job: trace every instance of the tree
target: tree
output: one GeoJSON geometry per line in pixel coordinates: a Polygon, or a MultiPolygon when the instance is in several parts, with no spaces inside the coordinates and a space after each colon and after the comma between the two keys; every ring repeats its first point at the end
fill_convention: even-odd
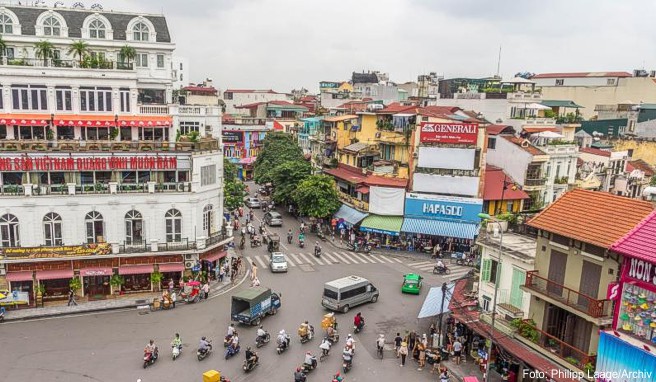
{"type": "Polygon", "coordinates": [[[136,54],[136,52],[135,48],[128,45],[126,45],[121,48],[119,53],[121,57],[121,62],[126,63],[129,65],[131,60],[135,58],[136,54]]]}
{"type": "Polygon", "coordinates": [[[274,191],[272,196],[274,201],[278,204],[288,204],[293,201],[292,195],[302,181],[311,175],[312,167],[309,162],[304,160],[300,161],[296,160],[297,161],[287,161],[277,166],[271,170],[271,174],[272,182],[275,186],[274,191]]]}
{"type": "Polygon", "coordinates": [[[68,51],[69,56],[70,55],[77,56],[79,61],[80,67],[82,66],[82,62],[85,55],[87,54],[88,50],[88,45],[85,41],[79,40],[80,41],[73,42],[70,47],[68,51]]]}
{"type": "Polygon", "coordinates": [[[244,198],[248,195],[245,184],[238,180],[231,182],[224,182],[224,206],[226,211],[232,211],[237,208],[238,208],[244,204],[244,198]]]}
{"type": "Polygon", "coordinates": [[[6,51],[7,45],[2,36],[1,34],[0,36],[0,57],[4,57],[6,55],[6,51]]]}
{"type": "Polygon", "coordinates": [[[301,150],[292,136],[281,132],[269,132],[263,141],[263,146],[254,164],[254,179],[257,183],[262,184],[272,182],[272,170],[279,165],[288,161],[300,161],[305,160],[301,150]]]}
{"type": "Polygon", "coordinates": [[[50,42],[46,40],[43,40],[35,44],[35,53],[36,57],[44,60],[44,66],[47,66],[47,60],[52,58],[54,50],[54,45],[50,42]]]}
{"type": "Polygon", "coordinates": [[[312,175],[303,180],[294,192],[293,197],[302,215],[318,218],[326,218],[332,215],[340,207],[341,203],[339,200],[335,182],[332,177],[324,175],[312,175]]]}
{"type": "Polygon", "coordinates": [[[223,169],[224,173],[224,182],[228,183],[229,182],[233,182],[237,180],[237,168],[234,163],[232,163],[229,159],[224,157],[224,165],[223,169]]]}

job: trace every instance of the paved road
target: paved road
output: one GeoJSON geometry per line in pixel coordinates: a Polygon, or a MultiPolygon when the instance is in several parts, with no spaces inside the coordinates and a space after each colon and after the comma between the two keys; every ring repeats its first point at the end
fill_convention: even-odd
{"type": "MultiPolygon", "coordinates": [[[[363,332],[357,335],[357,353],[352,371],[347,375],[347,381],[397,381],[401,378],[414,381],[432,381],[436,378],[425,371],[420,373],[412,361],[402,368],[389,350],[382,361],[375,358],[375,340],[379,333],[385,333],[390,340],[395,332],[429,325],[427,321],[419,322],[416,317],[429,286],[440,286],[446,279],[430,274],[427,263],[409,258],[356,255],[324,244],[325,253],[319,260],[312,257],[310,248],[290,250],[290,268],[287,274],[273,274],[265,267],[266,251],[264,247],[244,250],[244,255],[255,261],[262,284],[282,293],[283,308],[277,314],[263,320],[264,328],[274,333],[283,328],[292,333],[292,349],[281,355],[275,354],[275,345],[271,343],[260,349],[261,365],[247,376],[242,371],[243,354],[227,361],[222,358],[222,339],[229,321],[230,292],[201,303],[169,311],[141,314],[135,311],[101,314],[26,322],[0,324],[0,359],[3,365],[0,371],[0,381],[104,381],[135,381],[140,377],[143,382],[184,381],[200,381],[202,372],[211,369],[221,370],[234,381],[292,381],[292,370],[302,362],[304,351],[318,352],[319,338],[301,346],[295,331],[302,320],[308,320],[318,328],[325,310],[320,305],[323,282],[350,274],[356,274],[370,279],[381,291],[379,302],[356,308],[346,315],[338,314],[341,336],[348,333],[354,313],[360,310],[368,323],[363,332]],[[401,275],[411,271],[419,272],[426,277],[421,297],[400,294],[401,275]],[[141,363],[142,350],[149,338],[154,338],[161,348],[161,358],[155,365],[144,370],[141,363]],[[204,335],[214,339],[218,351],[202,362],[196,361],[195,352],[199,338],[204,335]],[[172,362],[168,345],[175,331],[181,333],[184,344],[183,355],[177,360],[172,362]]],[[[335,347],[329,358],[309,376],[308,381],[327,381],[341,366],[340,347],[335,347]]],[[[255,327],[238,327],[243,346],[254,343],[255,327]]],[[[281,233],[293,225],[287,217],[281,233]]]]}

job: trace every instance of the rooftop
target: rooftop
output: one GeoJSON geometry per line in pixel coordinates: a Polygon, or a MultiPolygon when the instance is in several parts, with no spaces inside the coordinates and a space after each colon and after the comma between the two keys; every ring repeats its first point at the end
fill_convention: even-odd
{"type": "Polygon", "coordinates": [[[573,101],[569,100],[543,100],[540,104],[553,108],[553,107],[574,108],[585,108],[582,106],[577,104],[573,101]]]}
{"type": "Polygon", "coordinates": [[[324,121],[329,122],[339,122],[353,119],[357,119],[359,117],[356,115],[344,115],[342,116],[336,116],[328,117],[324,118],[324,121]]]}
{"type": "Polygon", "coordinates": [[[398,102],[393,102],[388,105],[383,109],[377,111],[377,114],[390,114],[405,113],[409,113],[416,114],[418,107],[415,105],[404,105],[398,102]]]}
{"type": "Polygon", "coordinates": [[[645,175],[646,176],[650,177],[655,175],[656,173],[655,169],[642,159],[639,159],[631,161],[628,163],[633,166],[634,169],[637,169],[642,171],[645,175]]]}
{"type": "Polygon", "coordinates": [[[340,163],[337,168],[324,170],[323,172],[327,174],[346,181],[352,184],[362,184],[372,186],[378,186],[398,188],[405,188],[407,185],[407,179],[403,179],[374,175],[369,173],[363,174],[362,169],[350,166],[340,163]]]}
{"type": "Polygon", "coordinates": [[[546,73],[538,74],[532,77],[532,79],[551,78],[574,78],[597,77],[632,77],[631,73],[619,71],[620,72],[614,72],[566,72],[550,73],[546,73]]]}
{"type": "Polygon", "coordinates": [[[656,211],[654,211],[629,232],[612,245],[611,249],[626,256],[639,258],[656,264],[656,253],[653,248],[656,248],[656,211]]]}
{"type": "Polygon", "coordinates": [[[608,151],[599,149],[590,147],[591,148],[582,148],[578,151],[581,153],[589,154],[594,155],[606,157],[610,157],[612,152],[608,151]]]}
{"type": "Polygon", "coordinates": [[[622,237],[654,210],[650,202],[642,201],[614,195],[603,192],[575,189],[567,192],[557,200],[528,222],[530,226],[605,248],[609,248],[615,242],[622,237]]]}
{"type": "MultiPolygon", "coordinates": [[[[536,240],[532,237],[509,232],[504,232],[502,246],[503,254],[524,262],[531,264],[533,263],[536,255],[536,248],[537,244],[536,240]]],[[[479,236],[477,243],[481,245],[486,246],[498,252],[501,235],[495,236],[491,233],[487,233],[479,236]]]]}
{"type": "Polygon", "coordinates": [[[508,125],[493,124],[487,126],[486,129],[488,135],[497,135],[503,133],[514,134],[515,131],[513,127],[508,125]]]}
{"type": "Polygon", "coordinates": [[[546,153],[541,150],[530,143],[528,140],[513,136],[507,135],[502,136],[502,137],[532,155],[546,155],[546,153]]]}
{"type": "Polygon", "coordinates": [[[226,89],[224,93],[226,92],[231,93],[258,93],[279,94],[283,94],[285,93],[281,93],[271,90],[272,89],[264,90],[243,89],[226,89]]]}
{"type": "Polygon", "coordinates": [[[487,164],[484,176],[484,193],[483,200],[502,200],[502,192],[503,194],[503,200],[517,200],[530,199],[530,196],[526,192],[519,188],[513,190],[510,186],[503,192],[504,181],[513,181],[512,177],[508,176],[501,168],[487,164]]]}
{"type": "Polygon", "coordinates": [[[351,144],[344,147],[343,150],[352,152],[357,153],[368,148],[369,144],[362,142],[357,142],[352,144],[351,144]]]}
{"type": "Polygon", "coordinates": [[[217,93],[217,89],[213,87],[197,86],[187,86],[182,88],[182,90],[194,92],[210,93],[212,95],[216,95],[217,93]]]}

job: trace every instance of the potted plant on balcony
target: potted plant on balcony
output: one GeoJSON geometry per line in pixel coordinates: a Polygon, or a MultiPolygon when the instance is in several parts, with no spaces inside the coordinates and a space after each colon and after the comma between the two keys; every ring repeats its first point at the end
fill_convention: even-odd
{"type": "Polygon", "coordinates": [[[109,134],[110,140],[114,140],[118,137],[119,133],[119,132],[118,128],[114,127],[111,127],[109,134]]]}
{"type": "Polygon", "coordinates": [[[36,58],[43,59],[43,65],[48,67],[48,59],[52,59],[54,50],[54,45],[50,42],[46,40],[42,40],[34,45],[36,58]]]}
{"type": "Polygon", "coordinates": [[[123,276],[116,274],[115,274],[111,277],[109,282],[113,289],[113,293],[116,295],[122,294],[122,285],[124,285],[125,281],[123,276]]]}
{"type": "Polygon", "coordinates": [[[73,55],[73,57],[77,56],[78,58],[79,64],[81,68],[82,66],[83,60],[88,52],[88,45],[85,41],[81,40],[72,43],[68,51],[68,55],[73,55]]]}
{"type": "Polygon", "coordinates": [[[135,48],[128,45],[124,45],[120,50],[119,55],[121,59],[121,64],[123,65],[122,69],[131,69],[130,62],[131,60],[135,58],[136,54],[136,52],[135,48]]]}

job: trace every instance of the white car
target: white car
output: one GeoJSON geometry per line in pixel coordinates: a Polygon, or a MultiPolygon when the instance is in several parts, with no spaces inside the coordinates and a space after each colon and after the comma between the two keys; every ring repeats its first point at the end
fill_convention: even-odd
{"type": "Polygon", "coordinates": [[[287,261],[284,254],[280,252],[272,252],[270,255],[270,268],[271,272],[288,272],[288,266],[287,261]]]}

